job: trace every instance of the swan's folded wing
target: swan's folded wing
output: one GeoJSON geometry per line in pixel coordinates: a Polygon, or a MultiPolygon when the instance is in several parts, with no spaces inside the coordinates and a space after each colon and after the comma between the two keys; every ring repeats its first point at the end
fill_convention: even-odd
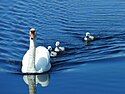
{"type": "Polygon", "coordinates": [[[50,57],[48,50],[44,47],[42,46],[40,46],[36,48],[36,56],[35,60],[36,70],[39,71],[48,71],[50,68],[50,59],[49,61],[50,57]]]}

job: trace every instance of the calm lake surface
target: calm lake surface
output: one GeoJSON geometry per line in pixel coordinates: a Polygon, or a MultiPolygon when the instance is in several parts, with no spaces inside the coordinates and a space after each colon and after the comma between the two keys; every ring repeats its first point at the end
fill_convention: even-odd
{"type": "Polygon", "coordinates": [[[0,94],[124,94],[125,92],[125,0],[62,0],[0,0],[0,85],[0,94]],[[65,47],[66,51],[60,54],[56,57],[51,59],[52,67],[50,71],[44,74],[38,75],[23,75],[21,72],[21,63],[23,56],[29,47],[29,29],[32,27],[36,28],[37,32],[37,45],[43,45],[46,47],[50,44],[54,49],[56,40],[61,41],[61,45],[65,47]],[[91,32],[93,34],[99,38],[88,45],[85,44],[82,39],[87,31],[91,32]]]}

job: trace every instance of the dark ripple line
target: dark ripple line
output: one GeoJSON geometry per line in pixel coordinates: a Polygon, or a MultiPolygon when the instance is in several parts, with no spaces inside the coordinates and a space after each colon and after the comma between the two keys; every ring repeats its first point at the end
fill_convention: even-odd
{"type": "Polygon", "coordinates": [[[15,2],[17,3],[15,3],[15,7],[17,7],[17,8],[22,8],[24,7],[27,6],[27,3],[28,3],[27,0],[24,1],[24,0],[22,1],[22,0],[16,0],[15,2]],[[26,3],[27,2],[27,3],[26,3]]]}
{"type": "Polygon", "coordinates": [[[10,12],[17,13],[27,13],[27,11],[25,11],[25,10],[13,7],[9,9],[11,10],[7,11],[9,12],[12,13],[10,12]]]}
{"type": "Polygon", "coordinates": [[[0,59],[1,63],[0,65],[2,66],[0,67],[2,70],[2,72],[17,73],[20,73],[20,61],[14,60],[10,60],[0,59]]]}
{"type": "Polygon", "coordinates": [[[10,35],[7,33],[1,32],[0,35],[1,38],[9,39],[10,38],[6,37],[10,35]]]}
{"type": "Polygon", "coordinates": [[[5,23],[2,23],[0,22],[0,27],[4,29],[4,28],[10,28],[10,26],[8,26],[8,24],[5,23]],[[4,28],[3,28],[4,27],[4,28]]]}
{"type": "MultiPolygon", "coordinates": [[[[22,20],[23,19],[26,17],[28,17],[28,16],[27,12],[17,12],[19,11],[16,12],[12,11],[8,11],[8,14],[14,16],[20,16],[22,20]]],[[[12,19],[12,18],[11,17],[11,19],[12,19]]],[[[26,20],[26,19],[25,18],[25,20],[26,20]]]]}
{"type": "MultiPolygon", "coordinates": [[[[100,60],[107,60],[107,58],[109,59],[111,59],[116,57],[111,57],[111,58],[108,57],[100,57],[100,58],[89,58],[89,59],[86,59],[84,61],[82,60],[81,62],[80,59],[78,59],[79,61],[78,62],[76,57],[76,62],[73,60],[73,62],[72,62],[72,59],[71,60],[60,60],[60,61],[57,61],[53,65],[54,68],[57,67],[57,69],[61,67],[62,69],[65,69],[65,66],[67,68],[68,67],[68,68],[71,68],[71,66],[81,65],[81,64],[85,64],[90,62],[91,63],[96,61],[100,61],[100,60]],[[71,62],[72,62],[72,63],[71,62]]],[[[78,57],[79,58],[79,57],[78,57]]],[[[117,57],[118,58],[118,57],[117,57]]],[[[121,57],[120,57],[121,58],[121,57]]]]}

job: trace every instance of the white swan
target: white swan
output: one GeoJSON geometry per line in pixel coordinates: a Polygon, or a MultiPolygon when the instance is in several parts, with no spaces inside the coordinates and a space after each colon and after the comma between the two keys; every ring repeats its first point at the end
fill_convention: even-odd
{"type": "Polygon", "coordinates": [[[52,47],[50,46],[48,46],[48,50],[50,54],[50,57],[56,57],[57,56],[57,52],[53,51],[52,52],[52,47]]]}
{"type": "Polygon", "coordinates": [[[86,32],[86,36],[84,38],[85,41],[92,41],[96,38],[89,33],[90,32],[86,32]]]}
{"type": "Polygon", "coordinates": [[[54,51],[56,52],[60,52],[65,50],[65,48],[60,46],[60,42],[58,40],[55,45],[56,47],[54,51]]]}
{"type": "Polygon", "coordinates": [[[35,41],[36,37],[36,32],[34,28],[30,29],[30,44],[29,49],[24,56],[22,62],[22,72],[25,73],[42,73],[49,70],[51,68],[50,59],[49,51],[44,47],[42,46],[40,46],[36,48],[36,39],[35,41]]]}

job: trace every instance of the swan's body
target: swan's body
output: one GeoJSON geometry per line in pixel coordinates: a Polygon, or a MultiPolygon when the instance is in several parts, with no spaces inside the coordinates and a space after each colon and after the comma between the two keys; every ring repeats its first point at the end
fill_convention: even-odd
{"type": "Polygon", "coordinates": [[[85,38],[84,36],[84,40],[88,42],[88,41],[92,41],[96,38],[93,36],[88,32],[87,31],[85,38]]]}
{"type": "Polygon", "coordinates": [[[57,56],[57,52],[53,51],[52,52],[52,47],[50,46],[48,46],[48,50],[50,54],[50,57],[56,57],[57,56]]]}
{"type": "Polygon", "coordinates": [[[32,63],[30,67],[29,60],[27,59],[30,59],[30,53],[31,49],[28,50],[24,56],[22,62],[23,63],[22,70],[23,73],[41,73],[49,70],[51,66],[50,62],[49,64],[49,60],[50,56],[49,58],[49,53],[47,49],[45,47],[41,46],[37,47],[36,50],[35,63],[35,67],[31,66],[33,65],[32,63]]]}
{"type": "Polygon", "coordinates": [[[65,51],[65,48],[60,46],[60,42],[58,40],[55,45],[56,47],[54,51],[56,52],[60,52],[65,51]]]}
{"type": "MultiPolygon", "coordinates": [[[[31,33],[30,38],[30,45],[29,49],[24,56],[22,62],[22,72],[25,73],[42,73],[49,70],[51,68],[50,59],[49,51],[44,47],[42,46],[40,46],[36,48],[35,45],[35,36],[33,36],[36,34],[33,33],[31,33]],[[33,35],[31,34],[35,34],[34,35],[33,35]]],[[[36,29],[32,30],[35,31],[35,30],[36,29]]]]}

